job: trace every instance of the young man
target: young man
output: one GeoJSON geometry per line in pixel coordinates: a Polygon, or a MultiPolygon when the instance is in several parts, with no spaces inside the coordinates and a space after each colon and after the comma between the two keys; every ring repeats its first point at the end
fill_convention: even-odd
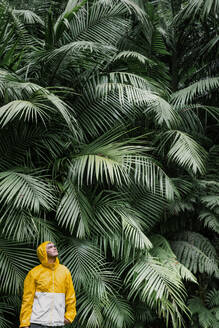
{"type": "Polygon", "coordinates": [[[30,270],[25,279],[24,284],[24,289],[23,298],[20,316],[20,327],[27,328],[42,328],[61,327],[72,322],[76,315],[76,300],[75,293],[70,272],[64,265],[59,264],[57,247],[52,242],[46,241],[37,248],[37,254],[41,264],[30,270]]]}

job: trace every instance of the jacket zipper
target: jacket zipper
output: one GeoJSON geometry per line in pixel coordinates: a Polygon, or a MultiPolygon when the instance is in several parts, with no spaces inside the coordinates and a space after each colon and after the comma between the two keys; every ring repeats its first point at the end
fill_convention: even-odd
{"type": "MultiPolygon", "coordinates": [[[[54,306],[55,298],[54,300],[55,296],[55,292],[54,279],[55,275],[54,268],[52,272],[53,278],[53,301],[52,306],[53,304],[52,309],[52,314],[54,311],[54,306]]],[[[52,322],[53,324],[53,320],[52,318],[52,322]]]]}
{"type": "Polygon", "coordinates": [[[52,269],[52,292],[53,296],[52,294],[52,299],[50,311],[50,323],[53,324],[53,316],[54,308],[54,304],[55,298],[54,300],[55,294],[55,289],[54,278],[55,276],[54,269],[52,269]]]}

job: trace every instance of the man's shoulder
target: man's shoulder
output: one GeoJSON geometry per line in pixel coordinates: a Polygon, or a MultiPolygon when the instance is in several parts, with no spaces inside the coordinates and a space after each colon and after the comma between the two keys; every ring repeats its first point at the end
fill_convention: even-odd
{"type": "Polygon", "coordinates": [[[33,275],[41,269],[42,265],[40,264],[36,266],[29,271],[28,274],[33,275]]]}
{"type": "Polygon", "coordinates": [[[65,273],[70,273],[69,269],[64,265],[63,264],[59,264],[59,268],[63,271],[67,272],[65,273]]]}

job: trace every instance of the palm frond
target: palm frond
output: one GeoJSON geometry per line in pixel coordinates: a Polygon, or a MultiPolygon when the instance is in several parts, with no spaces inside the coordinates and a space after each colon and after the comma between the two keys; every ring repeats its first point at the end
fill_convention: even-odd
{"type": "Polygon", "coordinates": [[[119,185],[123,181],[127,182],[129,178],[124,166],[123,165],[123,158],[126,153],[131,153],[135,150],[130,146],[124,147],[124,143],[115,142],[115,140],[122,136],[125,133],[123,131],[119,133],[114,131],[110,131],[95,140],[88,145],[84,145],[81,149],[80,153],[76,155],[72,162],[72,166],[70,168],[72,177],[77,177],[80,185],[82,185],[83,180],[85,177],[87,184],[92,183],[94,179],[102,182],[106,181],[113,184],[116,181],[119,185]]]}
{"type": "Polygon", "coordinates": [[[104,44],[110,44],[116,46],[120,40],[130,27],[130,21],[125,15],[127,12],[126,7],[120,2],[114,2],[113,7],[109,1],[104,1],[103,5],[98,5],[98,2],[94,2],[94,5],[89,8],[85,12],[84,8],[77,13],[71,20],[70,25],[68,32],[71,40],[83,40],[101,43],[104,44]]]}
{"type": "Polygon", "coordinates": [[[182,319],[179,309],[186,313],[187,311],[184,303],[185,293],[185,289],[176,271],[163,265],[158,261],[151,257],[145,257],[136,263],[127,274],[126,283],[128,283],[130,288],[129,297],[138,295],[142,301],[146,301],[148,305],[153,308],[157,308],[159,314],[164,316],[166,322],[171,315],[174,327],[181,327],[182,319]]]}
{"type": "Polygon", "coordinates": [[[33,216],[32,214],[25,211],[14,210],[8,211],[6,211],[0,220],[0,227],[2,232],[6,238],[9,238],[15,241],[22,242],[27,242],[37,244],[37,245],[46,240],[50,240],[57,243],[59,236],[59,232],[57,226],[52,222],[47,219],[39,218],[41,217],[33,216]]]}
{"type": "Polygon", "coordinates": [[[56,96],[52,94],[46,93],[48,94],[39,94],[32,98],[27,100],[16,100],[12,101],[5,105],[0,108],[0,123],[2,127],[9,123],[17,118],[22,121],[27,121],[37,123],[40,119],[45,125],[45,120],[49,120],[50,117],[57,112],[61,115],[68,124],[71,130],[77,135],[78,133],[77,128],[77,124],[75,118],[69,110],[70,108],[61,100],[56,96]],[[46,104],[48,101],[50,105],[46,104]]]}
{"type": "Polygon", "coordinates": [[[206,117],[205,126],[206,126],[211,119],[212,117],[217,123],[219,120],[219,111],[217,107],[204,105],[200,104],[188,104],[190,105],[185,105],[185,107],[178,111],[180,115],[184,121],[183,128],[187,131],[194,131],[193,134],[196,130],[199,133],[203,134],[203,129],[204,125],[201,119],[204,113],[206,117]]]}
{"type": "Polygon", "coordinates": [[[51,185],[47,183],[42,180],[41,176],[34,174],[29,174],[24,171],[26,170],[21,168],[19,170],[0,172],[0,195],[2,204],[8,204],[9,208],[17,208],[30,210],[38,214],[41,208],[43,208],[47,210],[51,209],[54,205],[55,198],[52,194],[53,189],[51,185]]]}
{"type": "Polygon", "coordinates": [[[122,218],[123,222],[122,222],[124,234],[125,238],[131,243],[134,248],[144,250],[144,251],[152,247],[152,245],[150,241],[143,231],[142,230],[142,226],[141,228],[140,222],[138,222],[136,217],[133,217],[133,215],[127,215],[125,212],[122,216],[122,218]]]}
{"type": "Polygon", "coordinates": [[[199,221],[204,221],[204,226],[216,232],[217,233],[219,233],[219,221],[217,215],[209,211],[205,210],[201,211],[198,218],[201,220],[199,221]]]}
{"type": "Polygon", "coordinates": [[[181,279],[193,282],[193,283],[197,283],[197,280],[190,270],[189,270],[181,263],[177,261],[176,256],[172,250],[170,245],[166,239],[163,236],[159,235],[154,235],[151,237],[151,241],[154,247],[150,250],[150,254],[154,257],[158,259],[164,266],[168,267],[172,270],[175,270],[181,279]]]}
{"type": "Polygon", "coordinates": [[[162,150],[171,140],[171,145],[167,155],[170,160],[175,162],[179,165],[192,172],[196,174],[197,172],[204,173],[206,169],[206,164],[207,154],[204,148],[200,145],[186,133],[178,130],[172,130],[162,133],[162,141],[160,147],[162,150]]]}
{"type": "Polygon", "coordinates": [[[171,242],[171,245],[179,261],[184,265],[191,271],[196,274],[197,272],[201,272],[201,273],[205,272],[210,275],[218,276],[218,268],[216,256],[216,250],[207,238],[200,234],[195,232],[184,232],[180,234],[175,234],[174,239],[176,240],[171,242]]]}
{"type": "MultiPolygon", "coordinates": [[[[59,98],[59,97],[52,93],[48,93],[47,95],[45,94],[44,96],[46,101],[49,101],[63,118],[68,125],[68,126],[76,138],[77,140],[81,133],[78,128],[77,122],[74,116],[74,112],[72,108],[59,98]]],[[[50,107],[46,106],[43,107],[50,110],[50,107]]]]}
{"type": "Polygon", "coordinates": [[[153,112],[155,116],[155,121],[156,121],[158,125],[165,126],[165,124],[168,128],[180,126],[181,122],[181,119],[172,106],[166,100],[161,97],[157,96],[154,100],[148,102],[148,107],[145,111],[145,114],[153,112]]]}
{"type": "Polygon", "coordinates": [[[201,119],[200,114],[204,111],[210,115],[215,118],[217,117],[215,109],[209,110],[205,106],[198,104],[194,104],[190,105],[186,105],[186,107],[176,111],[180,114],[181,119],[181,123],[182,121],[181,128],[182,130],[188,133],[192,133],[190,132],[193,131],[193,136],[195,133],[199,134],[203,134],[203,123],[201,119]]]}
{"type": "Polygon", "coordinates": [[[80,290],[82,288],[90,295],[97,298],[101,299],[106,298],[109,292],[112,292],[112,288],[116,285],[117,281],[115,274],[108,269],[105,262],[98,249],[91,242],[83,240],[71,239],[67,240],[67,239],[60,244],[60,256],[64,264],[68,267],[72,274],[73,280],[76,289],[80,290]]]}
{"type": "Polygon", "coordinates": [[[150,190],[155,191],[158,184],[161,191],[166,197],[171,199],[177,191],[172,182],[162,169],[157,161],[145,154],[151,149],[141,145],[141,141],[134,138],[124,139],[126,140],[120,142],[116,141],[124,135],[123,131],[118,132],[118,129],[108,132],[87,145],[80,146],[80,152],[71,159],[70,172],[73,179],[77,179],[80,186],[84,182],[88,184],[92,184],[94,180],[102,183],[113,184],[116,182],[119,185],[130,183],[132,177],[137,184],[146,186],[150,190]]]}
{"type": "Polygon", "coordinates": [[[23,100],[15,100],[5,105],[0,108],[0,123],[2,127],[3,127],[13,120],[18,116],[20,120],[29,121],[37,121],[38,119],[42,120],[43,123],[45,121],[44,120],[49,118],[48,114],[44,111],[42,109],[40,105],[31,101],[23,100]]]}
{"type": "MultiPolygon", "coordinates": [[[[142,253],[142,249],[138,249],[133,247],[133,243],[131,244],[129,240],[122,234],[118,235],[114,234],[114,235],[109,237],[107,236],[99,236],[95,239],[94,240],[95,244],[102,250],[105,255],[106,258],[108,254],[111,254],[111,257],[117,261],[125,261],[129,262],[130,258],[134,258],[134,256],[137,256],[142,253]]],[[[148,250],[144,249],[143,252],[148,250]]],[[[121,271],[123,271],[122,268],[121,271]]]]}
{"type": "Polygon", "coordinates": [[[2,72],[0,79],[2,87],[4,87],[4,93],[2,94],[3,98],[7,93],[7,96],[10,101],[17,100],[27,100],[28,98],[32,98],[35,93],[40,92],[47,93],[47,91],[39,85],[29,82],[21,80],[18,76],[14,74],[10,74],[2,69],[1,74],[2,72]]]}
{"type": "Polygon", "coordinates": [[[28,151],[24,144],[23,139],[20,143],[18,140],[18,136],[19,130],[17,129],[8,131],[7,129],[1,129],[0,136],[0,137],[2,141],[0,145],[0,170],[3,171],[9,170],[24,163],[24,158],[28,151]]]}
{"type": "Polygon", "coordinates": [[[215,48],[218,47],[219,37],[217,34],[216,36],[211,39],[204,47],[202,51],[202,53],[208,52],[206,53],[209,53],[215,46],[215,48]]]}
{"type": "Polygon", "coordinates": [[[208,94],[219,86],[219,78],[217,77],[208,77],[210,78],[203,79],[199,81],[194,83],[187,87],[172,94],[171,98],[171,102],[173,103],[175,107],[182,108],[182,107],[192,103],[193,101],[199,97],[204,96],[208,94]]]}
{"type": "Polygon", "coordinates": [[[142,64],[148,64],[150,66],[156,66],[157,64],[151,59],[137,52],[133,51],[122,51],[115,55],[115,58],[114,56],[113,61],[116,61],[122,59],[127,59],[127,60],[131,58],[131,59],[135,59],[139,61],[142,64]]]}
{"type": "Polygon", "coordinates": [[[140,302],[138,301],[136,305],[136,303],[132,304],[134,305],[135,313],[135,320],[138,322],[142,322],[142,324],[145,323],[149,324],[156,320],[155,317],[155,313],[149,308],[147,306],[144,302],[140,302]]]}
{"type": "Polygon", "coordinates": [[[134,209],[138,212],[140,217],[142,222],[143,220],[144,231],[150,231],[159,221],[162,215],[164,207],[166,206],[166,199],[163,197],[158,184],[154,193],[151,192],[145,188],[141,186],[137,186],[136,184],[131,184],[129,189],[126,187],[121,189],[121,193],[128,194],[129,201],[133,209],[134,209]]]}
{"type": "Polygon", "coordinates": [[[175,195],[178,196],[178,192],[173,182],[167,175],[159,163],[150,156],[135,155],[131,156],[125,156],[124,161],[127,166],[131,174],[134,169],[134,177],[133,179],[137,185],[145,187],[151,191],[155,194],[157,189],[159,189],[162,196],[170,200],[174,198],[175,195]]]}
{"type": "Polygon", "coordinates": [[[7,295],[1,295],[0,300],[1,302],[6,304],[9,308],[12,307],[14,311],[13,310],[14,314],[19,314],[21,306],[21,302],[22,300],[20,296],[21,295],[11,295],[13,296],[7,295]]]}
{"type": "Polygon", "coordinates": [[[70,233],[75,235],[78,238],[84,238],[90,234],[90,220],[92,220],[92,216],[93,212],[92,207],[83,191],[83,190],[78,189],[78,187],[72,183],[69,183],[65,188],[65,192],[58,207],[57,212],[57,218],[56,216],[57,221],[61,226],[66,228],[70,233]]]}
{"type": "Polygon", "coordinates": [[[12,13],[15,17],[21,18],[20,17],[23,19],[24,23],[31,24],[39,23],[39,24],[43,26],[44,24],[43,20],[37,14],[30,10],[20,10],[14,9],[13,8],[12,13]]]}
{"type": "Polygon", "coordinates": [[[18,294],[20,293],[22,288],[25,275],[32,267],[38,264],[38,263],[35,251],[27,247],[26,244],[7,240],[0,238],[0,262],[1,270],[0,275],[1,281],[4,281],[4,284],[1,284],[1,291],[5,293],[18,294]]]}
{"type": "Polygon", "coordinates": [[[122,36],[126,34],[130,26],[130,21],[128,17],[132,12],[140,21],[146,25],[148,25],[147,17],[138,5],[129,0],[124,0],[120,1],[116,0],[102,0],[100,1],[94,1],[90,7],[88,6],[87,10],[83,9],[78,12],[76,16],[71,19],[70,27],[71,31],[71,38],[79,40],[88,40],[100,42],[105,43],[109,43],[115,45],[118,43],[122,36]]]}
{"type": "Polygon", "coordinates": [[[209,291],[206,295],[206,296],[205,300],[209,308],[212,308],[216,306],[219,306],[219,290],[213,289],[209,291]]]}
{"type": "MultiPolygon", "coordinates": [[[[130,1],[132,0],[122,0],[120,1],[116,0],[116,2],[119,2],[125,5],[128,10],[134,12],[134,13],[139,20],[147,26],[148,21],[147,20],[147,15],[145,11],[143,9],[142,11],[141,5],[140,7],[137,3],[130,1]]],[[[107,0],[103,0],[101,1],[107,2],[107,0]]],[[[113,4],[114,0],[111,0],[113,4]]]]}
{"type": "Polygon", "coordinates": [[[70,56],[74,58],[75,56],[75,62],[78,61],[84,57],[82,56],[87,57],[89,53],[92,57],[93,53],[98,61],[98,54],[103,60],[103,54],[105,54],[105,56],[109,56],[113,54],[116,50],[116,48],[112,46],[99,43],[95,42],[87,41],[82,40],[84,41],[76,41],[66,44],[59,48],[52,51],[47,55],[46,59],[49,61],[54,61],[58,56],[58,67],[59,67],[66,56],[70,56]],[[61,54],[61,58],[60,60],[60,56],[61,54]]]}
{"type": "Polygon", "coordinates": [[[178,20],[183,19],[198,17],[196,16],[203,17],[206,19],[210,13],[210,12],[215,13],[219,11],[219,1],[217,0],[211,1],[213,0],[189,0],[188,3],[187,3],[179,14],[177,18],[178,20]]]}
{"type": "Polygon", "coordinates": [[[103,311],[103,315],[105,319],[103,326],[107,328],[116,327],[118,328],[123,327],[129,327],[133,322],[133,318],[134,316],[133,311],[131,307],[125,299],[123,299],[117,295],[115,295],[110,296],[108,301],[105,306],[103,311]]]}
{"type": "Polygon", "coordinates": [[[127,101],[132,104],[136,106],[144,106],[143,112],[147,115],[153,113],[155,117],[157,124],[162,125],[169,127],[175,127],[179,125],[181,120],[179,115],[167,101],[158,95],[159,89],[153,85],[150,81],[135,74],[125,73],[120,72],[110,73],[108,81],[102,82],[97,85],[99,91],[106,100],[110,94],[118,93],[119,100],[122,106],[127,101]]]}
{"type": "MultiPolygon", "coordinates": [[[[154,92],[155,96],[158,91],[158,88],[148,79],[142,77],[136,74],[132,73],[123,72],[115,71],[117,72],[112,72],[107,76],[106,77],[108,80],[110,84],[110,82],[114,83],[118,83],[122,85],[129,85],[134,87],[137,89],[147,90],[150,91],[154,92]]],[[[133,101],[132,97],[128,100],[133,101]]]]}
{"type": "Polygon", "coordinates": [[[184,212],[188,211],[192,212],[194,211],[194,207],[193,202],[192,204],[193,199],[186,200],[180,199],[176,200],[173,200],[170,204],[168,208],[171,214],[176,215],[182,213],[180,212],[184,212]]]}
{"type": "Polygon", "coordinates": [[[215,317],[211,312],[210,310],[206,308],[202,301],[199,297],[194,297],[190,299],[189,298],[188,305],[190,310],[193,315],[197,314],[198,316],[198,320],[201,328],[210,328],[218,325],[218,321],[215,317]]]}
{"type": "Polygon", "coordinates": [[[68,30],[71,21],[74,17],[77,12],[85,5],[88,0],[83,0],[79,3],[78,1],[68,1],[64,11],[63,12],[58,18],[53,28],[54,28],[55,40],[58,41],[63,35],[63,34],[67,28],[68,30]]]}
{"type": "MultiPolygon", "coordinates": [[[[14,10],[9,6],[7,1],[1,1],[0,7],[2,22],[1,26],[3,33],[1,31],[1,39],[3,36],[4,42],[4,48],[8,50],[6,55],[8,59],[6,66],[16,70],[20,63],[21,51],[25,53],[29,46],[34,44],[35,38],[31,35],[28,32],[25,25],[20,18],[18,13],[16,16],[16,10],[14,10]],[[13,48],[17,49],[17,51],[13,51],[13,48]],[[10,46],[12,40],[12,49],[10,46]],[[13,43],[14,40],[14,45],[13,43]]],[[[29,20],[34,19],[42,22],[39,16],[29,10],[26,16],[29,16],[29,20]]],[[[17,11],[21,14],[22,11],[17,11]]],[[[25,16],[25,13],[22,14],[25,16]]]]}
{"type": "Polygon", "coordinates": [[[34,167],[35,160],[36,156],[41,161],[41,165],[48,167],[51,165],[51,158],[54,159],[61,156],[65,148],[65,144],[64,140],[68,140],[67,139],[70,133],[66,125],[62,126],[55,126],[51,128],[47,127],[46,129],[39,124],[35,129],[33,126],[27,126],[21,125],[12,127],[9,129],[6,127],[0,131],[1,144],[0,145],[0,170],[3,171],[10,170],[24,165],[30,167],[34,167]],[[63,133],[63,128],[66,127],[66,133],[63,133]],[[62,135],[62,138],[59,137],[62,135]]]}
{"type": "Polygon", "coordinates": [[[200,197],[201,203],[202,203],[207,207],[212,210],[213,209],[219,206],[219,195],[217,194],[208,194],[210,195],[202,196],[200,197]]]}
{"type": "Polygon", "coordinates": [[[129,103],[127,99],[126,100],[122,107],[117,93],[108,95],[106,99],[103,95],[98,92],[97,86],[101,81],[93,78],[89,80],[84,84],[81,96],[77,100],[74,105],[74,109],[78,114],[78,120],[79,124],[83,129],[88,134],[92,136],[99,136],[101,132],[105,132],[113,126],[124,124],[128,121],[132,121],[137,115],[142,115],[142,109],[134,108],[132,104],[129,103]]]}
{"type": "Polygon", "coordinates": [[[62,117],[76,137],[79,136],[80,132],[75,118],[75,114],[72,108],[56,95],[45,88],[35,83],[24,81],[17,75],[8,73],[3,70],[3,73],[0,78],[0,89],[4,98],[7,93],[7,99],[11,99],[8,103],[1,107],[0,116],[0,122],[3,126],[18,117],[21,121],[32,121],[37,123],[39,118],[43,123],[58,113],[62,117]]]}
{"type": "Polygon", "coordinates": [[[103,319],[102,309],[104,305],[105,307],[105,303],[101,302],[97,297],[91,296],[86,292],[79,294],[78,299],[78,305],[79,311],[78,309],[78,314],[79,320],[78,318],[79,323],[79,327],[97,328],[101,326],[103,322],[104,318],[103,319]]]}
{"type": "Polygon", "coordinates": [[[3,303],[5,302],[0,302],[0,328],[8,328],[12,326],[13,324],[12,322],[7,319],[8,314],[10,316],[11,316],[13,312],[13,310],[12,306],[8,306],[10,305],[3,303]]]}

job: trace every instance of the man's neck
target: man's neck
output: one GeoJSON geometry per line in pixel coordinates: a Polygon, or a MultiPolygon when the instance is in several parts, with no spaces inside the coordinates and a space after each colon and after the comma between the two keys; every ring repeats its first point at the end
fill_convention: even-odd
{"type": "Polygon", "coordinates": [[[48,263],[50,264],[55,263],[56,259],[56,257],[48,257],[48,263]]]}

